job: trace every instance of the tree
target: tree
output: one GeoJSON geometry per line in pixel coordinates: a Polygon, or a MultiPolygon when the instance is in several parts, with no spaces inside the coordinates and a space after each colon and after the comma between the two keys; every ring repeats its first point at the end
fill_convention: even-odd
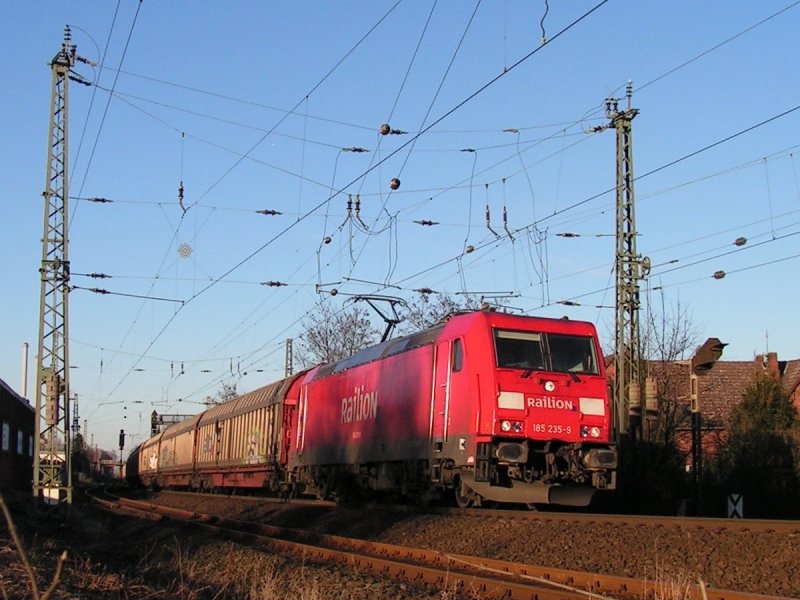
{"type": "Polygon", "coordinates": [[[731,417],[730,436],[743,439],[751,436],[755,436],[765,432],[782,434],[787,432],[794,426],[797,416],[794,408],[784,390],[779,380],[765,373],[759,373],[752,384],[743,393],[742,403],[733,410],[731,417]]]}
{"type": "Polygon", "coordinates": [[[429,328],[441,322],[449,316],[458,312],[474,310],[478,310],[481,306],[480,302],[472,296],[466,295],[457,298],[445,293],[424,293],[408,303],[408,309],[403,313],[404,321],[400,328],[403,333],[411,333],[429,328]]]}
{"type": "Polygon", "coordinates": [[[693,320],[691,310],[686,307],[678,300],[672,308],[666,308],[663,293],[660,297],[661,303],[660,311],[649,311],[646,320],[646,327],[642,340],[643,353],[650,360],[668,362],[688,358],[688,353],[698,346],[700,334],[693,320]]]}
{"type": "Polygon", "coordinates": [[[230,383],[222,382],[222,387],[216,394],[216,398],[214,402],[217,404],[220,404],[228,400],[238,397],[237,386],[236,382],[230,383]]]}
{"type": "Polygon", "coordinates": [[[337,309],[327,302],[319,302],[301,323],[304,332],[300,337],[300,351],[297,357],[301,365],[307,367],[315,364],[332,362],[350,356],[360,350],[376,343],[380,338],[380,333],[371,321],[368,310],[352,305],[347,308],[337,309]]]}
{"type": "Polygon", "coordinates": [[[641,349],[639,364],[642,375],[642,417],[648,420],[643,424],[647,432],[646,440],[623,437],[620,453],[620,491],[628,510],[650,512],[654,511],[667,513],[675,510],[679,501],[686,496],[688,483],[684,466],[687,458],[679,447],[677,436],[680,429],[691,430],[691,416],[688,403],[690,380],[689,365],[676,362],[688,357],[697,345],[699,335],[690,311],[678,301],[672,308],[666,307],[662,293],[660,310],[649,310],[640,333],[641,349]],[[644,376],[655,377],[657,411],[654,415],[646,413],[646,383],[644,376]]]}
{"type": "Polygon", "coordinates": [[[658,414],[651,430],[651,441],[674,446],[676,430],[690,426],[690,415],[686,399],[688,395],[689,377],[690,373],[687,366],[675,362],[687,359],[698,345],[700,333],[693,320],[691,311],[678,300],[672,308],[666,307],[662,293],[660,311],[648,311],[645,330],[642,339],[643,356],[646,360],[649,370],[646,365],[644,370],[656,379],[658,414]]]}
{"type": "Polygon", "coordinates": [[[80,481],[82,476],[88,477],[91,472],[91,462],[88,456],[87,447],[83,434],[77,433],[73,439],[72,448],[72,465],[73,473],[77,475],[80,481]]]}
{"type": "Polygon", "coordinates": [[[780,380],[770,374],[758,373],[753,382],[743,393],[742,402],[732,411],[727,439],[717,455],[716,470],[722,484],[727,491],[743,494],[747,502],[749,516],[772,517],[796,517],[800,511],[800,484],[796,465],[798,430],[798,420],[796,412],[781,384],[780,380]]]}

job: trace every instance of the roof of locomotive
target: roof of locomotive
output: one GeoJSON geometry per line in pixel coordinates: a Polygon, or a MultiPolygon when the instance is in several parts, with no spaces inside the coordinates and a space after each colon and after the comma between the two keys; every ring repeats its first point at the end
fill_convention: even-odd
{"type": "Polygon", "coordinates": [[[446,324],[442,323],[428,329],[409,335],[388,340],[362,350],[346,358],[330,363],[322,365],[312,374],[311,379],[317,379],[386,357],[429,344],[433,343],[446,324]]]}
{"type": "Polygon", "coordinates": [[[558,330],[567,327],[577,333],[589,334],[594,331],[594,325],[588,322],[570,320],[566,318],[560,319],[517,315],[489,310],[477,310],[466,312],[458,312],[448,316],[442,322],[427,329],[408,335],[392,339],[364,349],[346,358],[330,363],[321,365],[316,371],[309,374],[309,380],[314,380],[383,358],[433,343],[446,327],[455,332],[464,332],[480,321],[495,326],[513,326],[523,320],[527,321],[534,320],[546,325],[545,330],[558,330]]]}

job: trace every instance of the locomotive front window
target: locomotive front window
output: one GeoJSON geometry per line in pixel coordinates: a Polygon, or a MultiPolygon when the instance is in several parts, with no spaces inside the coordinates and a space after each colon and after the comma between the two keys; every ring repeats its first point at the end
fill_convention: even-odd
{"type": "Polygon", "coordinates": [[[556,334],[548,334],[547,337],[553,371],[592,374],[598,374],[598,367],[592,338],[588,337],[556,334]]]}
{"type": "Polygon", "coordinates": [[[495,344],[498,367],[505,368],[535,369],[540,370],[544,369],[544,356],[542,348],[542,335],[538,333],[501,330],[495,330],[495,344]]]}
{"type": "Polygon", "coordinates": [[[498,368],[509,368],[591,374],[599,374],[594,344],[591,337],[548,333],[495,330],[495,348],[498,368]]]}

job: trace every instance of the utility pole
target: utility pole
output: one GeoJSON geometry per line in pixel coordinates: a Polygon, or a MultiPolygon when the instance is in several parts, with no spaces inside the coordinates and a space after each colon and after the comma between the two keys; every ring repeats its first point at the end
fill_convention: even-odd
{"type": "Polygon", "coordinates": [[[76,392],[72,397],[72,404],[71,404],[73,416],[72,427],[72,434],[73,440],[77,441],[77,438],[81,431],[80,425],[79,410],[79,398],[76,392]]]}
{"type": "Polygon", "coordinates": [[[37,375],[36,416],[34,445],[33,495],[49,505],[66,506],[67,512],[71,509],[72,491],[69,366],[68,333],[68,299],[70,272],[68,248],[68,84],[70,79],[82,83],[88,83],[70,71],[77,61],[87,62],[76,55],[76,47],[71,41],[70,29],[66,26],[61,49],[50,63],[52,74],[48,145],[44,198],[44,217],[40,274],[41,280],[37,375]]]}
{"type": "Polygon", "coordinates": [[[155,436],[168,427],[168,426],[176,424],[195,415],[181,414],[160,414],[154,410],[151,415],[151,436],[155,436]]]}
{"type": "Polygon", "coordinates": [[[626,90],[627,109],[619,110],[619,99],[609,97],[606,101],[606,115],[611,122],[594,130],[598,131],[613,127],[616,132],[616,331],[614,399],[618,434],[627,431],[634,438],[641,435],[642,417],[642,380],[640,335],[639,326],[640,290],[639,283],[649,271],[649,259],[638,254],[636,246],[637,234],[635,216],[634,184],[632,144],[632,121],[640,111],[631,107],[632,83],[628,82],[626,90]]]}
{"type": "Polygon", "coordinates": [[[293,374],[293,338],[287,338],[285,344],[285,376],[287,377],[293,374]]]}

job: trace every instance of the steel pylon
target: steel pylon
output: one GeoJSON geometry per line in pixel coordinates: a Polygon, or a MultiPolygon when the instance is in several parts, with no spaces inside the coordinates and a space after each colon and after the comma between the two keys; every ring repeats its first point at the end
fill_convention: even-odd
{"type": "Polygon", "coordinates": [[[76,60],[76,47],[71,41],[70,29],[66,26],[62,47],[51,62],[52,78],[47,160],[44,199],[44,217],[42,247],[39,329],[36,375],[37,379],[36,414],[34,448],[33,495],[48,505],[70,507],[72,501],[71,436],[70,432],[68,302],[70,274],[68,247],[68,90],[70,71],[76,60]]]}

